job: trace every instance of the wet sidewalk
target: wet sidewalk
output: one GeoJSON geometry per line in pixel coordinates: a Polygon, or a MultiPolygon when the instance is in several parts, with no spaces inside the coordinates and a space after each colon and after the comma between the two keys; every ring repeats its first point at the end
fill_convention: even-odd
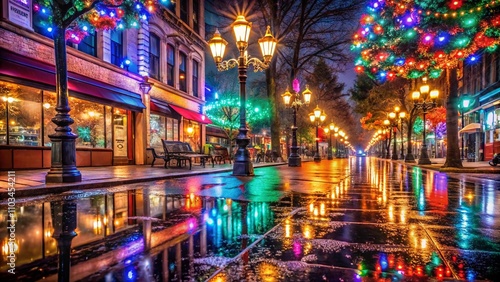
{"type": "MultiPolygon", "coordinates": [[[[35,196],[53,193],[60,193],[75,189],[79,190],[108,187],[128,184],[182,177],[216,173],[232,171],[232,164],[227,163],[223,164],[215,164],[213,168],[211,164],[208,164],[204,167],[198,164],[193,164],[192,169],[184,168],[164,168],[162,164],[152,167],[149,165],[133,165],[117,166],[95,167],[82,167],[78,168],[82,175],[82,181],[77,183],[52,183],[46,184],[44,179],[49,169],[25,170],[19,170],[15,171],[15,195],[18,197],[35,196]]],[[[6,194],[9,184],[7,178],[7,170],[0,172],[0,200],[7,198],[6,194]]],[[[268,163],[254,163],[254,168],[281,165],[287,164],[282,162],[268,163]]]]}
{"type": "MultiPolygon", "coordinates": [[[[409,166],[417,166],[428,169],[436,170],[441,172],[458,173],[469,173],[492,174],[500,174],[500,165],[495,167],[488,164],[488,161],[482,161],[474,162],[462,161],[463,168],[457,168],[449,167],[445,168],[443,167],[446,161],[446,158],[431,158],[431,165],[418,165],[418,159],[413,163],[405,163],[404,160],[397,160],[394,162],[403,163],[409,166]]],[[[391,162],[395,160],[389,159],[384,159],[391,162]]]]}

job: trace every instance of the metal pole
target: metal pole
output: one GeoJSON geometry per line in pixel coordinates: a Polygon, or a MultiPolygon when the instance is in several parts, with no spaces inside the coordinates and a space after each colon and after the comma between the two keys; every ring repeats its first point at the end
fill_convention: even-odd
{"type": "MultiPolygon", "coordinates": [[[[461,133],[461,159],[464,160],[464,133],[461,133]]],[[[461,116],[462,130],[464,127],[464,112],[462,108],[461,112],[461,116]]]]}
{"type": "Polygon", "coordinates": [[[317,122],[316,125],[316,151],[314,157],[314,161],[317,162],[321,162],[321,158],[319,154],[319,122],[317,122]]]}
{"type": "Polygon", "coordinates": [[[247,59],[244,54],[245,48],[240,48],[239,64],[238,67],[240,87],[240,123],[239,132],[236,138],[236,142],[238,146],[233,167],[233,175],[240,176],[250,176],[254,175],[253,165],[250,159],[250,155],[247,146],[249,144],[250,140],[247,135],[248,129],[246,126],[246,90],[247,68],[247,59]]]}
{"type": "Polygon", "coordinates": [[[328,147],[328,160],[333,160],[332,149],[332,144],[331,140],[332,136],[332,130],[330,130],[330,133],[328,145],[329,149],[328,147]]]}
{"type": "Polygon", "coordinates": [[[300,167],[301,165],[301,159],[299,153],[298,155],[298,150],[299,148],[297,142],[297,128],[296,123],[297,109],[294,105],[293,110],[293,119],[292,136],[292,140],[291,153],[288,162],[288,166],[293,167],[300,167]]]}
{"type": "Polygon", "coordinates": [[[405,159],[404,152],[404,147],[403,132],[404,128],[403,130],[403,122],[401,118],[401,128],[400,132],[401,146],[401,159],[403,160],[405,159]]]}
{"type": "Polygon", "coordinates": [[[393,126],[394,139],[393,144],[393,149],[392,160],[398,160],[397,149],[397,134],[396,129],[397,131],[397,125],[395,126],[393,126]]]}
{"type": "Polygon", "coordinates": [[[419,159],[418,164],[431,164],[431,162],[429,158],[427,150],[426,137],[426,130],[425,126],[426,122],[426,117],[427,109],[425,103],[425,101],[422,107],[423,107],[423,138],[421,150],[421,154],[419,159]]]}

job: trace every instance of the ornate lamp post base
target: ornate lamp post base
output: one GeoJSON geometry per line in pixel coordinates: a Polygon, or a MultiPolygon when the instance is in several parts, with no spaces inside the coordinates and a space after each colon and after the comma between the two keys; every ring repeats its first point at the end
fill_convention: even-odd
{"type": "Polygon", "coordinates": [[[407,153],[407,154],[404,159],[406,163],[414,163],[416,162],[414,157],[412,153],[407,153]]]}
{"type": "Polygon", "coordinates": [[[316,153],[314,156],[314,162],[321,162],[321,156],[320,158],[319,154],[316,153]]]}
{"type": "Polygon", "coordinates": [[[50,170],[46,176],[46,183],[68,183],[81,182],[81,174],[76,165],[76,154],[75,140],[77,137],[75,134],[69,133],[63,136],[56,136],[59,134],[58,133],[49,136],[52,142],[51,155],[51,161],[52,165],[50,170]]]}
{"type": "Polygon", "coordinates": [[[300,156],[297,155],[297,156],[290,155],[289,159],[288,160],[288,166],[291,167],[301,167],[301,160],[300,156]]]}
{"type": "Polygon", "coordinates": [[[235,161],[233,167],[233,175],[236,176],[253,176],[254,174],[254,170],[253,165],[250,161],[246,161],[238,162],[240,161],[235,161]]]}
{"type": "Polygon", "coordinates": [[[236,153],[234,162],[233,167],[233,176],[254,176],[254,170],[253,165],[251,161],[249,152],[247,146],[251,140],[247,136],[247,128],[240,128],[240,133],[236,140],[237,146],[238,144],[238,149],[236,153]]]}
{"type": "Polygon", "coordinates": [[[431,164],[431,162],[429,158],[427,150],[427,146],[425,145],[423,145],[421,149],[421,155],[418,161],[418,164],[422,165],[431,164]]]}

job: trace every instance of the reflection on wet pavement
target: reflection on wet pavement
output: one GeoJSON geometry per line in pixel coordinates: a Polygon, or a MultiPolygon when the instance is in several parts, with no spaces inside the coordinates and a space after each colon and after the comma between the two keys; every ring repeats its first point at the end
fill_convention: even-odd
{"type": "MultiPolygon", "coordinates": [[[[425,281],[430,279],[495,280],[500,269],[500,237],[498,181],[453,179],[445,174],[368,158],[304,163],[301,168],[277,167],[258,168],[254,178],[236,177],[223,173],[168,180],[26,200],[17,210],[16,265],[16,281],[57,280],[58,276],[71,277],[71,281],[371,281],[425,281]],[[71,253],[71,269],[68,264],[71,253]]],[[[14,280],[7,272],[5,251],[2,257],[0,281],[14,280]]],[[[0,220],[0,235],[7,243],[6,217],[2,213],[0,220]]]]}

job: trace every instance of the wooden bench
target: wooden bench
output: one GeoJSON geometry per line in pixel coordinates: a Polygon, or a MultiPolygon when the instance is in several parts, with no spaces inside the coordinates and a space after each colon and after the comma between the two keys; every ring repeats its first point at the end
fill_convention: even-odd
{"type": "Polygon", "coordinates": [[[191,170],[191,165],[194,159],[199,158],[202,166],[205,167],[206,161],[208,160],[212,162],[212,167],[214,167],[214,158],[210,155],[194,152],[189,144],[185,142],[175,141],[166,141],[162,139],[162,143],[164,148],[165,154],[169,156],[169,158],[177,160],[179,166],[183,163],[181,162],[189,161],[190,168],[191,170]]]}
{"type": "Polygon", "coordinates": [[[224,163],[225,164],[227,159],[231,164],[231,159],[229,155],[228,149],[224,147],[220,146],[216,146],[212,149],[212,153],[214,162],[220,163],[224,163]]]}

